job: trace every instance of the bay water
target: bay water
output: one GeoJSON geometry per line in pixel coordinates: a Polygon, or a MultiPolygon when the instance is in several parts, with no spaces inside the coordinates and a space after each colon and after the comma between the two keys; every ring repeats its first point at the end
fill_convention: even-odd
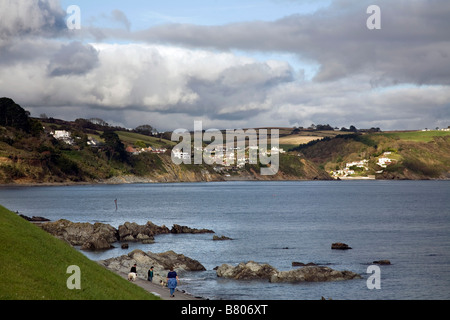
{"type": "Polygon", "coordinates": [[[137,248],[145,251],[160,252],[171,250],[197,260],[204,265],[207,271],[183,273],[179,288],[195,295],[211,299],[250,300],[317,300],[321,298],[361,300],[397,299],[408,300],[450,299],[450,181],[360,181],[238,181],[195,183],[55,186],[57,187],[0,187],[0,204],[11,210],[29,216],[42,216],[52,220],[65,219],[75,222],[101,222],[117,227],[127,221],[145,225],[148,221],[171,228],[173,224],[214,230],[216,235],[229,237],[234,240],[212,241],[212,234],[172,234],[156,236],[153,244],[130,243],[129,249],[123,250],[117,242],[114,249],[97,252],[81,251],[92,260],[100,260],[125,254],[137,248]],[[246,281],[218,278],[213,268],[224,263],[235,265],[248,261],[267,263],[281,271],[293,269],[292,262],[314,263],[338,270],[348,270],[361,274],[362,279],[320,283],[270,283],[266,281],[246,281]],[[366,282],[372,274],[367,272],[374,260],[391,260],[391,265],[380,265],[380,289],[369,289],[366,282]],[[352,250],[330,250],[333,242],[345,242],[352,250]]]}

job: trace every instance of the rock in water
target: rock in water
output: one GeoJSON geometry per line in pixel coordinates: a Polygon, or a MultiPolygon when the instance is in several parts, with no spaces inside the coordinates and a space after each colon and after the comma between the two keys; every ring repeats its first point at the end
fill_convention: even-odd
{"type": "Polygon", "coordinates": [[[334,243],[331,245],[331,249],[342,250],[344,250],[353,249],[347,245],[348,244],[337,242],[339,243],[334,243]]]}
{"type": "Polygon", "coordinates": [[[154,277],[153,282],[158,284],[160,279],[165,281],[169,268],[172,267],[179,273],[186,271],[204,271],[207,269],[198,261],[177,253],[170,251],[159,253],[146,252],[136,249],[126,255],[99,261],[97,262],[107,268],[117,272],[128,273],[135,262],[137,265],[137,273],[139,278],[147,279],[147,271],[152,265],[154,268],[154,277]]]}
{"type": "Polygon", "coordinates": [[[174,224],[170,232],[175,234],[188,233],[198,234],[199,233],[214,233],[214,231],[213,230],[205,229],[201,229],[191,228],[187,226],[183,226],[176,224],[174,224]]]}
{"type": "Polygon", "coordinates": [[[218,241],[231,240],[233,239],[226,236],[223,235],[219,237],[220,236],[214,235],[213,238],[213,240],[218,241]]]}
{"type": "Polygon", "coordinates": [[[116,242],[118,238],[117,230],[113,227],[109,225],[100,223],[91,224],[89,223],[76,223],[64,219],[56,221],[44,223],[40,225],[41,228],[54,236],[63,240],[74,246],[82,246],[82,249],[89,250],[101,250],[111,248],[110,244],[116,242]]]}
{"type": "Polygon", "coordinates": [[[328,267],[314,266],[306,266],[301,268],[287,271],[283,271],[279,272],[275,275],[270,278],[270,282],[288,282],[292,283],[299,282],[317,282],[338,281],[354,279],[358,279],[362,277],[360,275],[350,271],[340,271],[332,269],[328,267]]]}
{"type": "Polygon", "coordinates": [[[166,234],[170,232],[168,228],[164,226],[158,226],[154,224],[149,220],[146,225],[139,225],[135,222],[131,223],[130,222],[126,222],[118,227],[118,232],[120,241],[145,241],[154,240],[154,236],[160,234],[166,234]]]}
{"type": "Polygon", "coordinates": [[[218,277],[224,277],[228,278],[248,280],[255,279],[270,279],[273,275],[277,273],[277,270],[273,267],[267,264],[260,264],[253,261],[249,261],[245,263],[243,262],[235,267],[227,264],[223,264],[217,268],[216,272],[218,277]]]}
{"type": "Polygon", "coordinates": [[[217,276],[235,279],[242,279],[246,280],[257,279],[265,279],[275,283],[282,282],[289,282],[293,283],[300,282],[337,281],[342,280],[357,279],[362,277],[360,275],[350,271],[340,271],[334,270],[328,267],[314,266],[306,266],[302,268],[286,271],[279,271],[273,267],[267,264],[260,264],[253,261],[250,261],[245,263],[241,263],[237,266],[234,267],[227,264],[223,264],[216,269],[217,276]]]}
{"type": "Polygon", "coordinates": [[[391,264],[390,260],[379,260],[377,261],[373,261],[373,264],[382,265],[389,265],[391,264]]]}

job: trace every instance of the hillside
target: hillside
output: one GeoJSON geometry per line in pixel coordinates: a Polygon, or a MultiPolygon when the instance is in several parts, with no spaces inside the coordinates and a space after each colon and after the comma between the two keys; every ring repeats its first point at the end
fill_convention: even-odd
{"type": "Polygon", "coordinates": [[[450,179],[450,131],[409,131],[407,132],[395,132],[355,134],[340,136],[330,139],[324,139],[319,142],[315,141],[297,147],[293,149],[307,159],[315,163],[331,174],[347,168],[355,172],[348,176],[359,177],[373,176],[378,179],[450,179]]]}
{"type": "MultiPolygon", "coordinates": [[[[313,128],[279,128],[279,169],[277,175],[267,176],[260,175],[261,164],[236,163],[229,165],[185,164],[177,165],[172,162],[171,153],[177,142],[171,141],[171,133],[155,133],[150,125],[144,125],[132,130],[110,126],[101,119],[78,119],[71,121],[49,118],[30,118],[25,110],[7,98],[0,98],[0,184],[52,184],[87,183],[180,182],[242,180],[326,180],[335,178],[420,179],[448,179],[450,175],[450,131],[428,131],[382,132],[377,128],[358,130],[354,127],[337,131],[330,126],[318,125],[313,128]],[[389,161],[388,166],[382,161],[389,161]]],[[[209,145],[208,141],[203,141],[203,146],[209,145]]]]}
{"type": "Polygon", "coordinates": [[[50,118],[30,118],[26,116],[26,111],[9,99],[1,97],[0,114],[0,130],[0,184],[47,184],[70,183],[111,183],[134,182],[167,182],[220,181],[232,179],[254,180],[277,179],[328,179],[328,175],[314,164],[287,154],[280,154],[280,172],[275,176],[260,176],[260,165],[246,165],[239,168],[235,166],[221,167],[204,163],[200,165],[188,164],[175,165],[171,158],[171,150],[177,143],[170,140],[171,133],[155,135],[147,129],[146,134],[118,127],[111,127],[100,119],[67,121],[50,118]],[[12,118],[20,117],[20,122],[8,121],[12,118]]]}
{"type": "Polygon", "coordinates": [[[56,238],[12,212],[0,206],[0,242],[2,246],[0,253],[0,300],[154,300],[158,298],[101,266],[88,258],[66,243],[56,238]],[[68,290],[67,281],[72,274],[67,272],[67,268],[73,265],[80,267],[80,281],[81,289],[68,290]]]}

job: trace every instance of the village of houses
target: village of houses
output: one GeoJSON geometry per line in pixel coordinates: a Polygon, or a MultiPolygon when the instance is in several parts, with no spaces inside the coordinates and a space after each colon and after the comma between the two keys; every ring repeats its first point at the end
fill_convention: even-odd
{"type": "MultiPolygon", "coordinates": [[[[242,150],[239,146],[228,148],[224,146],[222,147],[215,146],[213,151],[208,152],[208,159],[207,163],[217,165],[213,168],[217,172],[222,172],[226,169],[231,167],[235,169],[242,169],[249,161],[248,154],[252,151],[258,152],[258,146],[250,146],[246,147],[243,153],[238,151],[242,150]]],[[[365,159],[346,163],[344,168],[329,172],[334,179],[375,179],[375,175],[370,175],[365,172],[369,172],[369,160],[365,159]]],[[[141,147],[141,148],[129,146],[125,150],[133,155],[137,155],[148,152],[153,153],[166,153],[167,149],[163,148],[141,147]]],[[[387,151],[382,154],[377,160],[376,164],[378,165],[380,170],[376,171],[377,174],[382,173],[384,168],[397,161],[390,158],[391,152],[387,151]]],[[[56,130],[51,132],[55,139],[61,140],[70,145],[75,144],[70,132],[63,130],[56,130]]],[[[172,149],[172,158],[185,160],[190,162],[193,156],[188,152],[184,152],[178,149],[172,149]]],[[[259,154],[265,156],[281,153],[285,153],[284,149],[273,146],[270,150],[263,149],[259,150],[259,154]]],[[[94,147],[99,145],[100,142],[89,136],[87,144],[94,147]]],[[[194,152],[204,152],[203,147],[200,151],[194,148],[194,152]]]]}
{"type": "MultiPolygon", "coordinates": [[[[126,151],[133,155],[137,155],[141,153],[149,152],[154,153],[164,153],[168,150],[164,148],[157,148],[147,147],[137,148],[129,146],[126,149],[126,151]]],[[[69,131],[63,130],[55,130],[50,133],[55,139],[60,140],[70,145],[74,145],[74,141],[69,131]]],[[[94,147],[101,145],[99,141],[88,135],[87,145],[94,147]]]]}
{"type": "MultiPolygon", "coordinates": [[[[346,163],[345,168],[329,172],[334,179],[375,179],[375,175],[370,175],[366,173],[369,169],[368,165],[370,160],[364,159],[363,160],[346,163]],[[356,171],[355,169],[360,169],[356,171]]],[[[375,171],[378,174],[383,173],[384,168],[387,168],[388,165],[392,164],[397,161],[388,157],[393,152],[387,151],[382,154],[382,156],[378,157],[376,164],[378,165],[380,170],[375,171]]]]}
{"type": "MultiPolygon", "coordinates": [[[[217,172],[221,172],[228,167],[240,169],[249,163],[248,154],[252,151],[258,152],[259,146],[247,146],[241,156],[241,147],[225,147],[215,146],[214,150],[209,150],[208,155],[204,156],[205,162],[218,165],[213,168],[217,172]]],[[[154,153],[163,154],[167,152],[167,148],[138,147],[134,146],[127,146],[126,151],[132,155],[138,155],[142,153],[154,153]]],[[[55,130],[50,133],[55,139],[60,140],[70,145],[74,145],[74,141],[69,131],[63,130],[55,130]]],[[[193,156],[190,152],[185,152],[179,149],[174,148],[171,152],[171,156],[176,159],[185,160],[190,163],[193,156]]],[[[274,146],[268,150],[261,148],[258,153],[263,156],[269,156],[275,154],[286,153],[283,149],[274,146]]],[[[100,142],[88,135],[87,145],[94,147],[99,146],[100,142]]],[[[194,148],[194,152],[205,152],[205,148],[194,148]]]]}
{"type": "MultiPolygon", "coordinates": [[[[206,163],[218,165],[213,168],[216,172],[222,172],[226,169],[231,167],[235,169],[242,169],[245,165],[249,163],[249,155],[253,150],[254,154],[258,153],[262,156],[272,156],[270,155],[285,153],[284,149],[274,146],[269,149],[263,148],[259,150],[259,146],[248,146],[243,149],[239,146],[233,147],[219,146],[215,146],[213,151],[202,148],[194,148],[194,155],[197,151],[202,154],[206,152],[203,156],[206,163]]],[[[191,154],[187,152],[183,152],[178,149],[172,149],[172,156],[177,159],[187,160],[191,161],[191,154]]]]}

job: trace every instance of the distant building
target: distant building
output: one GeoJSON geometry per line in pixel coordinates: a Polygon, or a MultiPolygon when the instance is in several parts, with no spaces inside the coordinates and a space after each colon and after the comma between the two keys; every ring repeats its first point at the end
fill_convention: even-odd
{"type": "Polygon", "coordinates": [[[367,166],[368,160],[364,159],[365,160],[351,162],[346,164],[346,167],[349,168],[354,166],[362,168],[366,168],[367,170],[367,166]]]}
{"type": "Polygon", "coordinates": [[[63,141],[68,144],[72,145],[74,142],[71,136],[70,132],[69,132],[65,130],[54,130],[56,131],[52,131],[51,134],[55,139],[63,141]]]}
{"type": "Polygon", "coordinates": [[[178,159],[189,160],[191,159],[191,157],[190,153],[186,152],[181,152],[181,150],[175,149],[173,150],[172,151],[173,157],[178,159]]]}

